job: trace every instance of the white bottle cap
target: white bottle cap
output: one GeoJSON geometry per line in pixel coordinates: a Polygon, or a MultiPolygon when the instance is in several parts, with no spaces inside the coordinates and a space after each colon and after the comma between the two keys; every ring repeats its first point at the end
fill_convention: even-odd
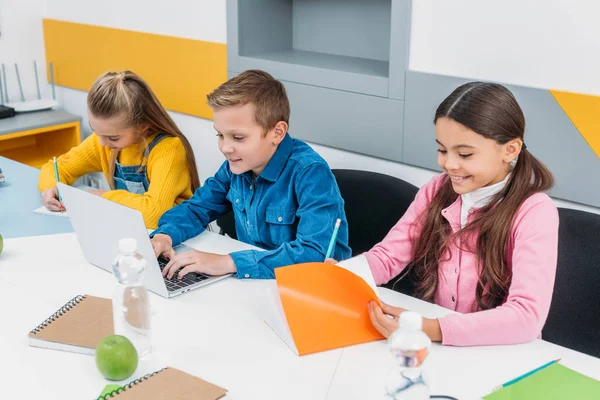
{"type": "Polygon", "coordinates": [[[399,327],[403,330],[411,330],[415,331],[422,330],[422,319],[421,315],[415,312],[405,311],[400,314],[399,319],[399,327]]]}
{"type": "Polygon", "coordinates": [[[118,248],[121,253],[126,254],[134,253],[137,249],[137,240],[134,238],[124,238],[119,240],[118,244],[118,248]]]}

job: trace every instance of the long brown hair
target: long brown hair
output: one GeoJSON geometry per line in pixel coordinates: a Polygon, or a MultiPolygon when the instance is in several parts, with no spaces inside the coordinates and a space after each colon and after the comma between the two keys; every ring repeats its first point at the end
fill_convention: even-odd
{"type": "MultiPolygon", "coordinates": [[[[187,164],[191,179],[192,191],[194,191],[200,186],[194,153],[189,142],[163,107],[147,83],[138,75],[128,70],[120,72],[108,72],[99,77],[92,86],[87,97],[87,105],[90,113],[99,118],[110,118],[121,115],[125,118],[125,127],[135,127],[148,126],[146,133],[147,137],[157,133],[164,133],[179,138],[185,149],[187,164]]],[[[107,180],[111,188],[115,190],[114,179],[114,170],[118,151],[112,150],[107,180]]],[[[145,137],[143,143],[147,146],[145,137]]]]}
{"type": "MultiPolygon", "coordinates": [[[[526,199],[535,193],[548,190],[554,182],[551,172],[523,146],[504,189],[492,197],[490,202],[475,213],[475,218],[453,236],[449,223],[442,215],[442,210],[452,204],[458,196],[447,177],[422,216],[423,226],[413,249],[414,257],[408,271],[415,286],[415,294],[422,299],[433,301],[437,288],[439,276],[438,268],[439,262],[450,257],[450,244],[455,243],[459,246],[472,244],[475,237],[475,247],[466,250],[475,252],[480,271],[476,292],[476,302],[473,306],[473,311],[497,307],[505,301],[512,279],[507,260],[507,249],[515,214],[526,199]]],[[[499,144],[504,144],[516,138],[523,140],[525,129],[525,120],[522,110],[511,92],[501,85],[481,82],[471,82],[458,87],[440,104],[435,113],[434,124],[442,117],[450,119],[499,144]]]]}

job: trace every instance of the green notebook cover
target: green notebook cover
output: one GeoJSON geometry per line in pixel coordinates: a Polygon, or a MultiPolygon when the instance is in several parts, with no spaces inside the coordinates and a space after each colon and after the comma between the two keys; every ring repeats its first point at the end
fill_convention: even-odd
{"type": "Polygon", "coordinates": [[[556,363],[524,379],[490,394],[484,397],[485,400],[558,400],[573,399],[582,400],[593,399],[595,400],[600,399],[600,381],[595,380],[570,369],[558,363],[556,363]]]}

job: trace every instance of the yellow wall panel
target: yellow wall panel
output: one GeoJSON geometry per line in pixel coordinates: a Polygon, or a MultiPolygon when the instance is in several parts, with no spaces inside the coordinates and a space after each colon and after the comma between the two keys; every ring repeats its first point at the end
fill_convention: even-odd
{"type": "Polygon", "coordinates": [[[142,76],[150,85],[166,109],[209,119],[212,118],[212,113],[206,102],[206,95],[219,85],[227,80],[227,61],[225,44],[103,27],[49,19],[43,20],[46,57],[47,62],[53,62],[55,83],[62,86],[87,91],[98,76],[107,71],[131,70],[142,76]]]}
{"type": "Polygon", "coordinates": [[[599,158],[600,156],[600,118],[597,117],[600,113],[600,97],[596,96],[580,94],[562,91],[550,90],[552,95],[586,141],[594,151],[599,158]]]}

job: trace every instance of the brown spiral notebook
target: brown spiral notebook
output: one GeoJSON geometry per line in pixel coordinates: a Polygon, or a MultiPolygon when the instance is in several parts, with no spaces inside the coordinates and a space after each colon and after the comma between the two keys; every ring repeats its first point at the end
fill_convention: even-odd
{"type": "Polygon", "coordinates": [[[114,333],[111,299],[103,298],[87,295],[79,295],[68,302],[56,312],[29,333],[29,346],[53,349],[85,354],[94,355],[97,344],[105,337],[114,333]]]}
{"type": "Polygon", "coordinates": [[[222,398],[228,391],[225,389],[179,370],[171,367],[168,367],[147,375],[128,384],[124,387],[98,398],[98,400],[104,400],[114,398],[121,400],[168,400],[172,399],[183,400],[216,400],[222,398]]]}

